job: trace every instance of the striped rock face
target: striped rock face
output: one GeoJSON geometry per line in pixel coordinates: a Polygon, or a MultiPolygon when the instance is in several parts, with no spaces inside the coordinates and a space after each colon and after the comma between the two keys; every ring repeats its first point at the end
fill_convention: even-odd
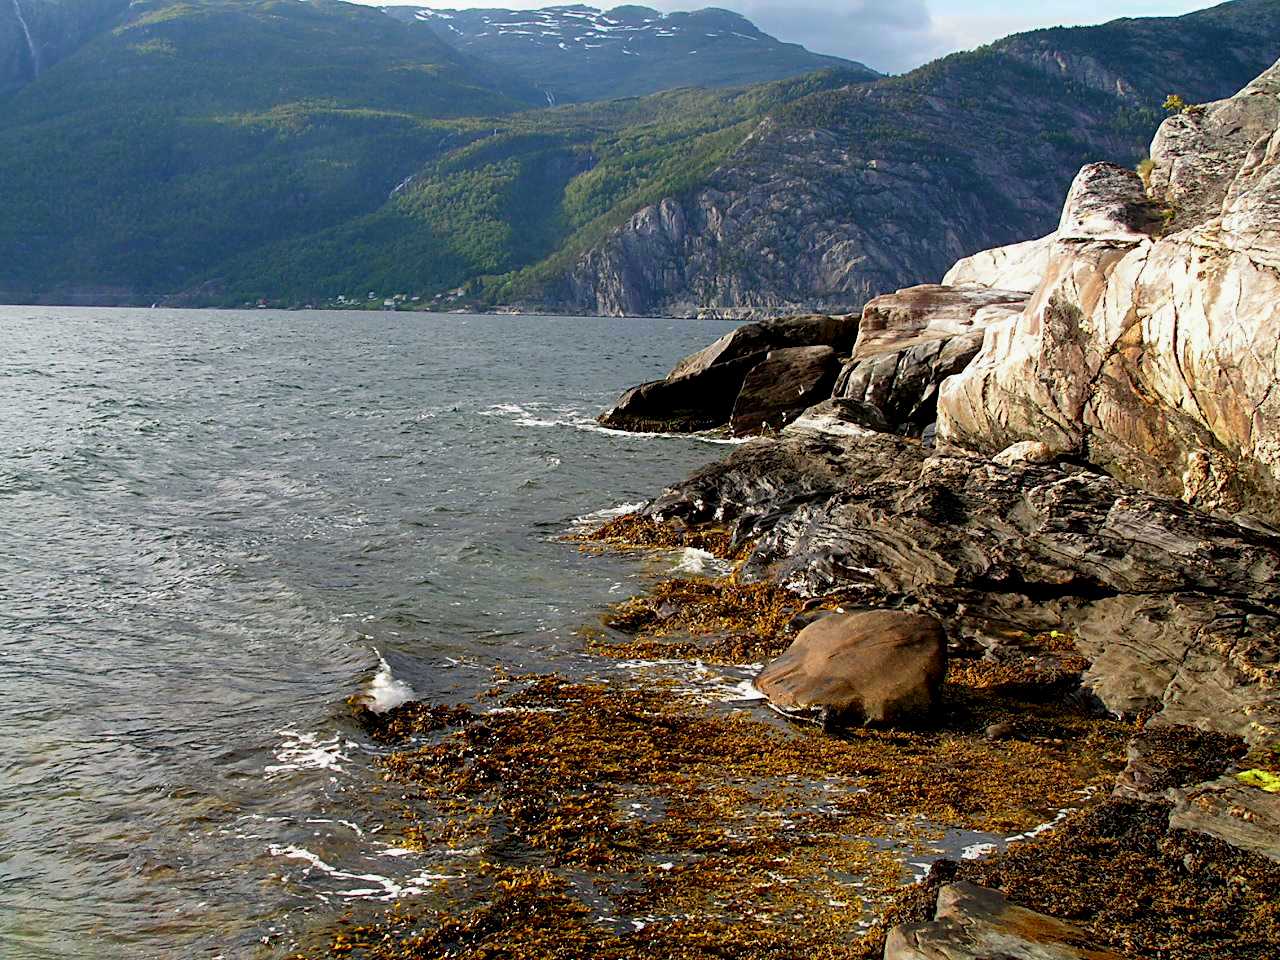
{"type": "Polygon", "coordinates": [[[908,724],[926,719],[936,705],[946,669],[946,635],[941,623],[931,617],[892,611],[876,611],[826,617],[803,630],[788,651],[764,669],[754,683],[782,713],[820,716],[826,729],[859,724],[878,725],[908,724]]]}

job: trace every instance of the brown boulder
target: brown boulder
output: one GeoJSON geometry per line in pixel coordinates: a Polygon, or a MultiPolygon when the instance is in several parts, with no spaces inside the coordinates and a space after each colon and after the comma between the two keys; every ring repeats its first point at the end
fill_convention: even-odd
{"type": "Polygon", "coordinates": [[[875,611],[826,617],[804,629],[786,653],[766,667],[755,680],[755,685],[779,711],[789,714],[816,714],[828,730],[857,723],[876,724],[908,723],[926,717],[935,707],[946,670],[946,637],[942,625],[932,617],[893,611],[875,611]]]}
{"type": "Polygon", "coordinates": [[[935,921],[896,927],[889,933],[884,952],[885,960],[1047,960],[1123,960],[1121,955],[1096,945],[1084,930],[1059,920],[1009,903],[1002,893],[962,882],[944,887],[939,894],[935,921]]]}
{"type": "Polygon", "coordinates": [[[829,346],[816,346],[774,350],[747,375],[734,406],[731,422],[732,433],[737,436],[755,435],[765,429],[779,430],[797,418],[807,409],[829,398],[838,372],[837,353],[829,346]]]}

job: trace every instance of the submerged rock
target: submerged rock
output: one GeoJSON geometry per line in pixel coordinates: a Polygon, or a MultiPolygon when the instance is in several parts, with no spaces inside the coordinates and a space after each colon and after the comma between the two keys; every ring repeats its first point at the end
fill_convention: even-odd
{"type": "Polygon", "coordinates": [[[946,669],[946,636],[941,624],[931,617],[893,611],[873,611],[827,617],[805,628],[785,654],[767,666],[755,680],[755,686],[783,713],[817,712],[825,729],[831,730],[860,723],[876,725],[905,725],[925,719],[934,710],[946,669]]]}
{"type": "Polygon", "coordinates": [[[1120,954],[1097,947],[1087,933],[1072,924],[1011,904],[1003,893],[965,882],[946,885],[939,893],[935,918],[932,922],[900,926],[890,932],[885,947],[884,960],[1054,960],[1125,960],[1120,954]]]}

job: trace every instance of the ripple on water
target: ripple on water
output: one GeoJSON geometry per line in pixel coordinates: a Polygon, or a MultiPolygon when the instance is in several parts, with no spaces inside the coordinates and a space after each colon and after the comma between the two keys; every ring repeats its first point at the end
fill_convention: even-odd
{"type": "Polygon", "coordinates": [[[423,889],[451,870],[401,849],[374,786],[373,752],[347,718],[352,694],[388,705],[407,695],[466,701],[491,682],[494,664],[542,670],[576,665],[575,629],[636,582],[641,571],[620,559],[583,556],[548,535],[610,504],[634,503],[721,453],[712,443],[665,438],[659,458],[652,443],[605,431],[590,418],[626,384],[650,379],[727,329],[720,323],[516,318],[0,308],[7,340],[0,371],[0,477],[0,708],[12,751],[0,764],[0,953],[8,960],[94,956],[239,957],[267,940],[285,953],[302,904],[311,916],[350,897],[423,889]]]}

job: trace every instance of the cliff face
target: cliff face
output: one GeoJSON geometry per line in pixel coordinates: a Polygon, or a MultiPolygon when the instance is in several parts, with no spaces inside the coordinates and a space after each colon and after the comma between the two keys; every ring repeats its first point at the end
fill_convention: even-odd
{"type": "Polygon", "coordinates": [[[1025,439],[1046,442],[1055,452],[1081,457],[1138,486],[1215,511],[1243,511],[1280,523],[1280,219],[1280,63],[1232,98],[1168,119],[1153,143],[1149,191],[1134,173],[1103,165],[1088,166],[1076,180],[1047,258],[1043,278],[1023,315],[989,328],[981,353],[965,372],[944,384],[939,406],[939,438],[949,444],[990,452],[1025,439]]]}
{"type": "Polygon", "coordinates": [[[1053,230],[1061,198],[1081,164],[1102,157],[1132,166],[1141,156],[1165,94],[1178,89],[1189,100],[1227,96],[1280,54],[1280,3],[1249,1],[1182,18],[1117,22],[1103,27],[1044,31],[1018,36],[976,53],[953,56],[903,77],[817,94],[767,117],[700,188],[646,208],[588,252],[544,296],[548,304],[562,310],[609,314],[775,314],[807,310],[848,312],[878,293],[937,278],[961,256],[1053,230]]]}

